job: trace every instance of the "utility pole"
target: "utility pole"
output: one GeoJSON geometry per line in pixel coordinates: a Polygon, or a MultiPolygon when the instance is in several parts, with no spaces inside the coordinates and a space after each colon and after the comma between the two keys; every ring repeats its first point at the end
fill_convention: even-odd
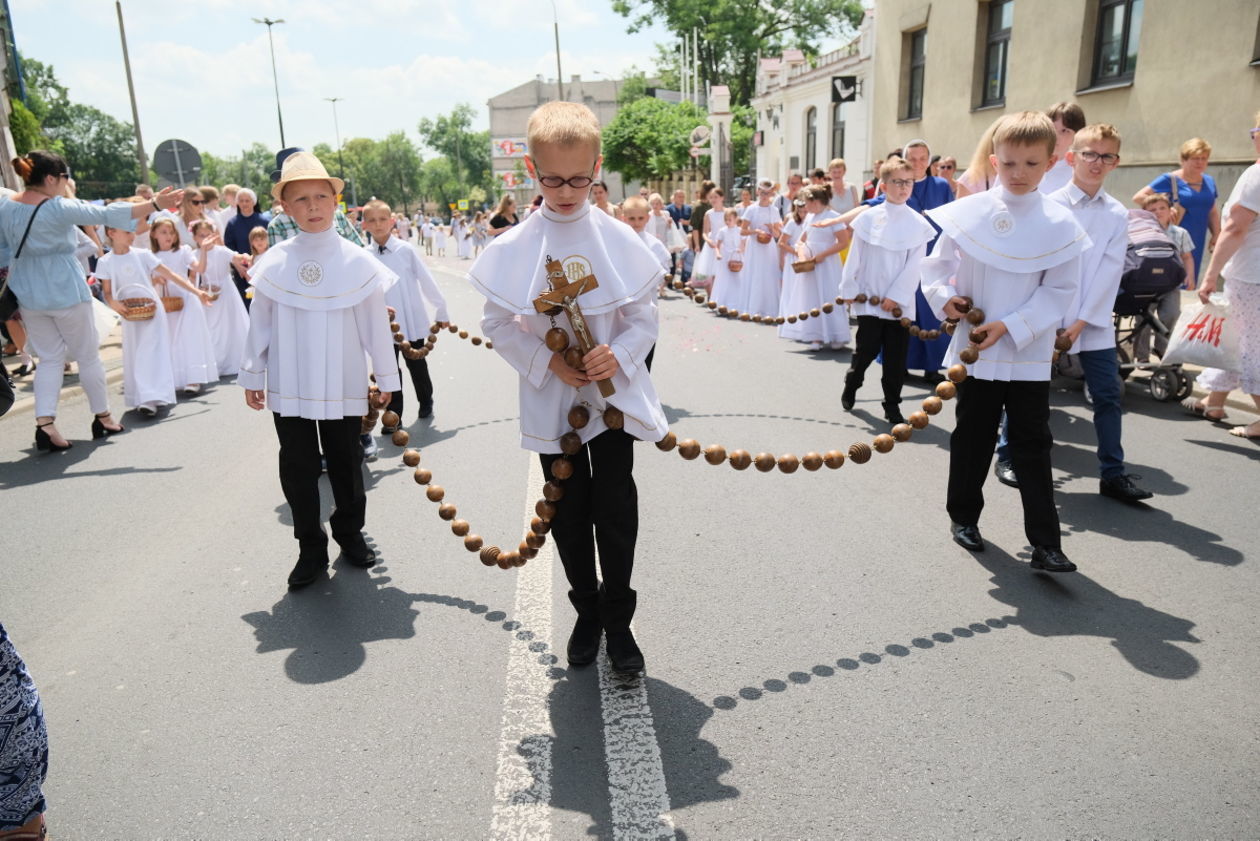
{"type": "Polygon", "coordinates": [[[253,22],[266,25],[268,29],[268,34],[272,67],[279,127],[281,148],[287,148],[285,141],[278,86],[278,79],[275,62],[274,43],[272,36],[272,27],[276,24],[284,23],[284,19],[252,18],[253,22]]]}
{"type": "Polygon", "coordinates": [[[344,99],[341,97],[324,98],[331,103],[334,117],[334,123],[337,146],[339,169],[339,175],[344,181],[345,175],[342,151],[342,145],[340,139],[336,103],[344,99]]]}
{"type": "Polygon", "coordinates": [[[148,162],[142,138],[135,92],[129,57],[121,4],[121,0],[116,0],[116,7],[123,55],[137,144],[137,153],[139,168],[139,183],[147,183],[149,179],[149,173],[148,162]]]}

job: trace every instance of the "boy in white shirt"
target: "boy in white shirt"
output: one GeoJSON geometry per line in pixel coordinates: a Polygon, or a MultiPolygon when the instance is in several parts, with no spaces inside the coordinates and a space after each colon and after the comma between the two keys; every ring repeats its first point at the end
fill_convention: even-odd
{"type": "Polygon", "coordinates": [[[663,273],[661,264],[630,228],[590,204],[588,198],[600,170],[600,125],[585,105],[553,101],[538,108],[529,120],[527,167],[544,197],[541,209],[491,243],[467,273],[474,288],[487,298],[481,328],[494,347],[520,374],[521,445],[538,453],[548,482],[561,478],[562,497],[553,504],[551,533],[571,587],[569,594],[578,616],[566,650],[571,666],[593,663],[605,633],[610,664],[619,672],[640,672],[645,662],[629,627],[638,599],[630,584],[638,526],[637,493],[632,473],[634,440],[659,441],[667,434],[667,424],[644,361],[657,336],[656,290],[663,273]],[[554,258],[559,279],[575,283],[593,275],[598,285],[579,293],[578,304],[595,347],[580,357],[581,368],[570,367],[552,329],[563,332],[568,350],[576,345],[571,319],[562,313],[553,318],[536,310],[535,301],[552,287],[548,265],[554,258]],[[605,397],[597,385],[610,380],[614,391],[605,397]],[[580,426],[569,421],[575,414],[590,416],[580,426]],[[596,543],[602,582],[596,578],[596,543]],[[575,428],[580,446],[570,435],[575,428]]]}
{"type": "Polygon", "coordinates": [[[299,541],[299,558],[288,580],[291,590],[313,583],[328,567],[327,536],[322,527],[319,485],[322,446],[336,508],[329,519],[333,536],[349,564],[367,569],[376,562],[362,534],[367,506],[361,466],[365,455],[359,439],[362,416],[368,412],[368,357],[380,391],[375,404],[383,408],[400,386],[383,289],[395,280],[390,270],[339,235],[333,223],[343,182],[330,176],[316,156],[299,150],[286,158],[273,193],[299,229],[299,234],[268,249],[252,266],[249,279],[255,290],[245,353],[238,378],[249,408],[272,410],[279,443],[280,484],[291,510],[295,538],[299,541]]]}
{"type": "Polygon", "coordinates": [[[982,488],[989,469],[1003,408],[1010,417],[1012,461],[1019,480],[1026,535],[1033,548],[1031,568],[1053,572],[1073,572],[1077,567],[1062,553],[1059,521],[1054,502],[1050,460],[1049,385],[1055,330],[1070,307],[1080,281],[1080,256],[1090,239],[1069,211],[1038,193],[1038,183],[1054,163],[1055,131],[1047,116],[1027,111],[1004,117],[995,132],[991,162],[1001,177],[1001,186],[930,210],[927,215],[943,230],[930,255],[922,263],[922,290],[936,316],[960,319],[971,309],[980,309],[981,325],[960,324],[946,354],[945,365],[959,364],[973,329],[977,332],[979,357],[967,366],[970,376],[958,386],[955,429],[951,437],[947,504],[954,541],[973,552],[985,549],[978,525],[984,502],[982,488]]]}
{"type": "Polygon", "coordinates": [[[1121,136],[1115,127],[1108,124],[1092,124],[1078,131],[1066,157],[1073,174],[1071,183],[1049,195],[1049,200],[1068,208],[1090,237],[1091,244],[1081,256],[1081,281],[1079,291],[1062,322],[1065,335],[1073,341],[1072,351],[1078,355],[1091,396],[1100,470],[1100,494],[1132,503],[1152,497],[1152,492],[1137,487],[1124,470],[1124,454],[1121,442],[1123,382],[1120,378],[1113,317],[1114,303],[1118,292],[1128,243],[1128,215],[1125,207],[1102,189],[1106,177],[1120,161],[1121,136]]]}

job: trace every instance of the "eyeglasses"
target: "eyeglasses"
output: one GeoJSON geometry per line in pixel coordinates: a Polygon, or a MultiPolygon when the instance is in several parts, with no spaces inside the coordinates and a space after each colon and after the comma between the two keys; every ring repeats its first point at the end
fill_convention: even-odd
{"type": "Polygon", "coordinates": [[[578,189],[583,189],[588,187],[595,182],[593,170],[591,176],[575,176],[567,179],[554,175],[544,175],[538,171],[538,182],[544,186],[552,189],[559,188],[566,185],[578,189]]]}
{"type": "Polygon", "coordinates": [[[915,182],[910,179],[892,179],[885,182],[887,185],[902,188],[913,188],[915,182]]]}
{"type": "Polygon", "coordinates": [[[939,171],[948,170],[952,171],[955,169],[955,165],[951,164],[941,164],[937,166],[939,171]]]}
{"type": "Polygon", "coordinates": [[[1116,164],[1119,159],[1119,155],[1110,153],[1100,153],[1090,150],[1084,150],[1076,152],[1076,156],[1088,163],[1102,162],[1104,166],[1111,166],[1116,164]]]}
{"type": "Polygon", "coordinates": [[[1260,135],[1260,127],[1256,127],[1249,130],[1249,136],[1253,141],[1257,135],[1260,135]]]}
{"type": "Polygon", "coordinates": [[[204,205],[206,202],[202,199],[193,199],[188,203],[195,205],[204,205]]]}

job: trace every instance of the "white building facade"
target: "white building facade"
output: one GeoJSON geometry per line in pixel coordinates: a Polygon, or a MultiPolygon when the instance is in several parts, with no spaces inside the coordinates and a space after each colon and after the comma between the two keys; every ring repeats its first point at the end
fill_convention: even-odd
{"type": "Polygon", "coordinates": [[[856,38],[843,48],[821,55],[812,67],[800,50],[788,50],[781,56],[760,59],[755,96],[750,103],[757,113],[756,178],[768,177],[783,186],[791,172],[806,173],[815,167],[825,169],[832,158],[844,158],[848,169],[847,181],[859,184],[869,177],[873,159],[882,156],[870,147],[873,85],[874,13],[868,10],[856,38]],[[833,79],[853,76],[855,89],[853,101],[833,103],[833,79]]]}

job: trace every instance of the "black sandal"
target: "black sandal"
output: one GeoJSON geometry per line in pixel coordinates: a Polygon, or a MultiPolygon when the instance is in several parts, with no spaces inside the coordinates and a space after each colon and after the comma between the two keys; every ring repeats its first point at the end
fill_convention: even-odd
{"type": "Polygon", "coordinates": [[[35,444],[38,450],[44,452],[52,452],[68,450],[73,446],[73,443],[68,441],[64,446],[55,444],[44,430],[44,428],[56,424],[54,419],[41,424],[37,424],[35,436],[35,444]]]}
{"type": "Polygon", "coordinates": [[[103,425],[102,419],[111,417],[112,412],[106,411],[107,412],[95,414],[91,428],[92,436],[94,440],[125,432],[125,428],[120,423],[117,429],[111,429],[103,425]]]}

